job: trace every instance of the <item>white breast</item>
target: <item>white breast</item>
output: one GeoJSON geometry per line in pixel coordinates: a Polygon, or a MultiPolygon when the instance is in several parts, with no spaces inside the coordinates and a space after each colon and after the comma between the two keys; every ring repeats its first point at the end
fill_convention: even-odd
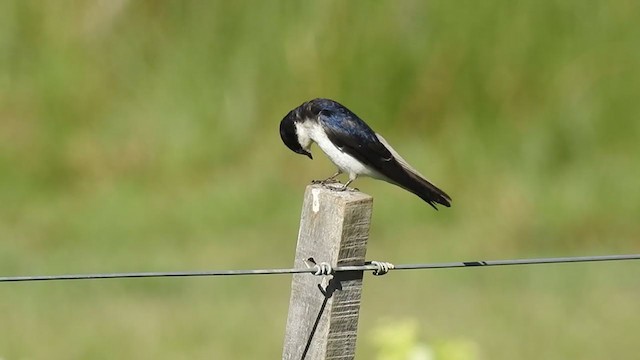
{"type": "Polygon", "coordinates": [[[330,141],[321,125],[315,122],[307,121],[302,123],[296,123],[296,130],[300,144],[308,151],[312,142],[315,142],[334,164],[343,172],[349,175],[349,179],[354,179],[358,176],[366,176],[386,180],[384,176],[369,168],[353,157],[348,154],[343,152],[330,141]]]}

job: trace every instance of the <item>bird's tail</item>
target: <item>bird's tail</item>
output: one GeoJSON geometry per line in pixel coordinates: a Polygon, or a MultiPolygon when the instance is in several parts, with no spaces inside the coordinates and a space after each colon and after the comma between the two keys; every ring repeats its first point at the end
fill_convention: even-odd
{"type": "Polygon", "coordinates": [[[387,178],[385,180],[415,194],[428,203],[432,207],[437,210],[436,203],[450,208],[452,200],[450,196],[426,179],[421,174],[412,171],[406,168],[403,168],[404,171],[399,171],[395,173],[394,179],[387,178]]]}
{"type": "Polygon", "coordinates": [[[406,188],[421,198],[428,203],[432,207],[437,210],[436,204],[442,205],[446,207],[451,207],[451,200],[450,196],[430,182],[429,181],[414,174],[409,174],[412,179],[412,186],[406,188]]]}
{"type": "Polygon", "coordinates": [[[451,207],[451,198],[443,191],[430,182],[419,172],[407,163],[388,143],[381,135],[376,134],[378,138],[381,142],[392,154],[399,171],[394,171],[394,179],[390,178],[386,180],[415,194],[424,200],[432,207],[437,210],[436,204],[440,204],[446,207],[451,207]]]}

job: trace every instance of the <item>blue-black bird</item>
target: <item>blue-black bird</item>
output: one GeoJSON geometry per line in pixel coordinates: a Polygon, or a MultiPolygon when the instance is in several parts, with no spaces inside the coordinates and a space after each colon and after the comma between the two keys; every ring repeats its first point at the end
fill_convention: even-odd
{"type": "Polygon", "coordinates": [[[319,98],[304,103],[287,114],[280,123],[280,135],[285,145],[294,152],[313,158],[309,148],[314,141],[338,168],[338,173],[321,182],[325,183],[334,179],[342,173],[348,174],[349,179],[341,189],[345,189],[359,176],[366,176],[386,181],[414,193],[436,209],[436,203],[449,207],[451,199],[446,193],[434,185],[404,160],[387,142],[384,138],[375,132],[360,118],[344,106],[333,100],[319,98]]]}

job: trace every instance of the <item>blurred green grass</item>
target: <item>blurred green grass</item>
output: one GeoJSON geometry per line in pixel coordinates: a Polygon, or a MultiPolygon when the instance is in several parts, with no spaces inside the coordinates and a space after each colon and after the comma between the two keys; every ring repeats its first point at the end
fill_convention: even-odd
{"type": "MultiPolygon", "coordinates": [[[[640,203],[638,155],[640,151],[640,44],[640,5],[631,1],[499,1],[264,2],[136,1],[0,1],[0,274],[13,275],[108,271],[273,267],[291,265],[304,184],[334,171],[321,155],[312,162],[290,153],[279,141],[278,121],[292,108],[313,97],[330,97],[347,105],[380,132],[416,167],[453,196],[454,207],[436,213],[415,197],[388,185],[364,179],[356,186],[376,197],[368,257],[401,263],[519,257],[638,252],[640,203]]],[[[40,284],[3,284],[0,288],[0,357],[7,359],[164,358],[276,358],[280,355],[290,280],[287,276],[262,278],[138,280],[40,284]]],[[[365,339],[381,318],[400,317],[418,319],[425,342],[461,337],[477,344],[482,357],[501,359],[631,358],[637,351],[638,264],[630,263],[399,273],[366,283],[361,317],[359,358],[373,358],[374,346],[365,339]]]]}

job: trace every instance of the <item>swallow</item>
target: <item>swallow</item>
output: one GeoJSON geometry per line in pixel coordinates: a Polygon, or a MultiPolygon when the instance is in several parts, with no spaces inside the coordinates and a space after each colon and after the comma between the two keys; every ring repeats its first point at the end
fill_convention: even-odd
{"type": "Polygon", "coordinates": [[[428,180],[397,153],[382,136],[373,131],[362,119],[340,103],[329,99],[318,98],[306,102],[289,112],[280,123],[280,135],[283,142],[290,150],[313,159],[310,148],[315,142],[337,168],[337,173],[321,182],[326,183],[333,180],[342,173],[348,174],[349,179],[340,190],[347,189],[348,185],[361,176],[382,180],[400,187],[418,196],[437,210],[436,203],[450,208],[451,197],[428,180]]]}

